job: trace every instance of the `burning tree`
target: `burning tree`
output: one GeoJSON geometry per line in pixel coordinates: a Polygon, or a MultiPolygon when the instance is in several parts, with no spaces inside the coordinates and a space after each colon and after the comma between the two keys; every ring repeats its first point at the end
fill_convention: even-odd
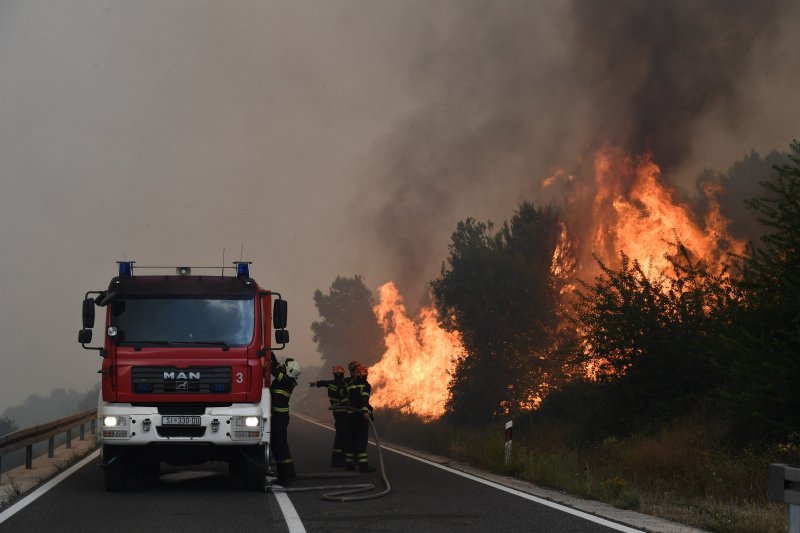
{"type": "MultiPolygon", "coordinates": [[[[725,268],[717,275],[718,266],[709,267],[695,258],[681,242],[672,244],[673,253],[665,255],[666,267],[655,273],[645,271],[637,260],[631,260],[622,252],[619,269],[612,269],[598,260],[602,272],[591,284],[583,282],[574,304],[572,320],[579,337],[579,354],[582,359],[583,377],[590,382],[581,393],[594,397],[590,403],[572,407],[604,421],[602,430],[620,431],[643,424],[657,423],[687,412],[719,384],[719,372],[711,356],[710,346],[716,341],[721,326],[730,322],[730,311],[738,296],[725,268]],[[596,409],[601,406],[602,417],[596,409]]],[[[556,402],[564,404],[564,396],[574,393],[575,388],[567,387],[556,402]]],[[[583,414],[572,412],[570,418],[584,419],[583,414]]],[[[586,424],[597,431],[597,422],[586,424]]]]}
{"type": "Polygon", "coordinates": [[[722,254],[712,246],[698,246],[695,253],[676,238],[658,262],[650,261],[643,267],[641,256],[632,258],[621,251],[619,266],[610,267],[595,255],[601,272],[592,283],[582,283],[572,309],[585,379],[568,384],[547,398],[538,417],[572,421],[583,428],[584,435],[594,438],[609,433],[622,433],[644,426],[652,426],[691,410],[700,402],[708,402],[736,426],[742,439],[784,438],[800,425],[800,402],[796,397],[796,377],[800,372],[800,334],[800,167],[800,143],[793,143],[792,165],[776,165],[777,179],[762,183],[768,196],[749,201],[769,232],[758,247],[751,245],[743,252],[722,254]]]}
{"type": "Polygon", "coordinates": [[[469,219],[459,223],[452,237],[449,256],[439,278],[431,283],[441,321],[447,330],[460,332],[466,356],[458,361],[452,376],[448,409],[456,419],[477,424],[536,402],[549,376],[561,364],[548,358],[548,349],[552,346],[559,322],[557,311],[562,280],[552,275],[552,261],[562,235],[562,223],[555,208],[538,208],[524,201],[510,221],[493,235],[492,225],[469,219]]]}

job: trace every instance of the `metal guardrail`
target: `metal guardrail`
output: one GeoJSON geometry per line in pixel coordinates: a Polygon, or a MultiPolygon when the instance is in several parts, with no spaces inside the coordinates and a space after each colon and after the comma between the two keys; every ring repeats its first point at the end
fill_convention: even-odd
{"type": "Polygon", "coordinates": [[[90,431],[94,432],[96,428],[96,409],[89,409],[76,414],[43,424],[16,431],[0,438],[0,472],[2,472],[2,457],[21,448],[26,448],[26,457],[25,462],[27,470],[32,468],[33,454],[33,445],[48,439],[48,457],[53,459],[55,448],[55,437],[62,433],[66,433],[66,447],[71,449],[72,437],[72,431],[75,427],[79,427],[79,434],[80,440],[84,440],[86,423],[90,423],[91,427],[90,431]]]}
{"type": "Polygon", "coordinates": [[[768,470],[768,494],[770,501],[788,503],[788,533],[800,533],[800,466],[780,463],[774,463],[769,465],[768,470]]]}

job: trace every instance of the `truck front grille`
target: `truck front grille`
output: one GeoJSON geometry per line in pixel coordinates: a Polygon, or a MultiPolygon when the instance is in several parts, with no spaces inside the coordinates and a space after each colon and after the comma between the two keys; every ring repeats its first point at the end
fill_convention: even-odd
{"type": "Polygon", "coordinates": [[[133,368],[132,377],[132,389],[133,393],[148,394],[227,393],[231,391],[231,367],[227,366],[217,367],[204,367],[200,366],[185,368],[179,368],[171,366],[139,366],[133,368]]]}

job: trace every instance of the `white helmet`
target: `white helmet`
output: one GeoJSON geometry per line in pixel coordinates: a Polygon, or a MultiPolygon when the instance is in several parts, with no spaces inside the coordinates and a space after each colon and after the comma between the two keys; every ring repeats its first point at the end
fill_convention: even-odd
{"type": "Polygon", "coordinates": [[[295,360],[291,358],[287,358],[285,363],[286,373],[290,378],[296,379],[301,373],[301,368],[299,363],[295,360]]]}

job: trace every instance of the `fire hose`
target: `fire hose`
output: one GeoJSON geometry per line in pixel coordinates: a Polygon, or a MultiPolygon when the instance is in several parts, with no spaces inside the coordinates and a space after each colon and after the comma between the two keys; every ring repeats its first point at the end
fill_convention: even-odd
{"type": "MultiPolygon", "coordinates": [[[[353,484],[325,485],[305,487],[281,487],[269,486],[267,490],[274,493],[306,492],[310,491],[331,490],[336,491],[321,495],[322,500],[337,502],[344,502],[361,501],[380,498],[388,494],[392,490],[386,475],[381,446],[375,426],[372,420],[368,418],[369,423],[378,453],[379,471],[385,487],[383,491],[364,494],[375,489],[375,483],[353,484]]],[[[332,479],[360,477],[357,473],[324,472],[320,473],[297,474],[297,479],[332,479]]],[[[360,413],[361,411],[352,407],[346,407],[347,411],[360,413]]]]}

